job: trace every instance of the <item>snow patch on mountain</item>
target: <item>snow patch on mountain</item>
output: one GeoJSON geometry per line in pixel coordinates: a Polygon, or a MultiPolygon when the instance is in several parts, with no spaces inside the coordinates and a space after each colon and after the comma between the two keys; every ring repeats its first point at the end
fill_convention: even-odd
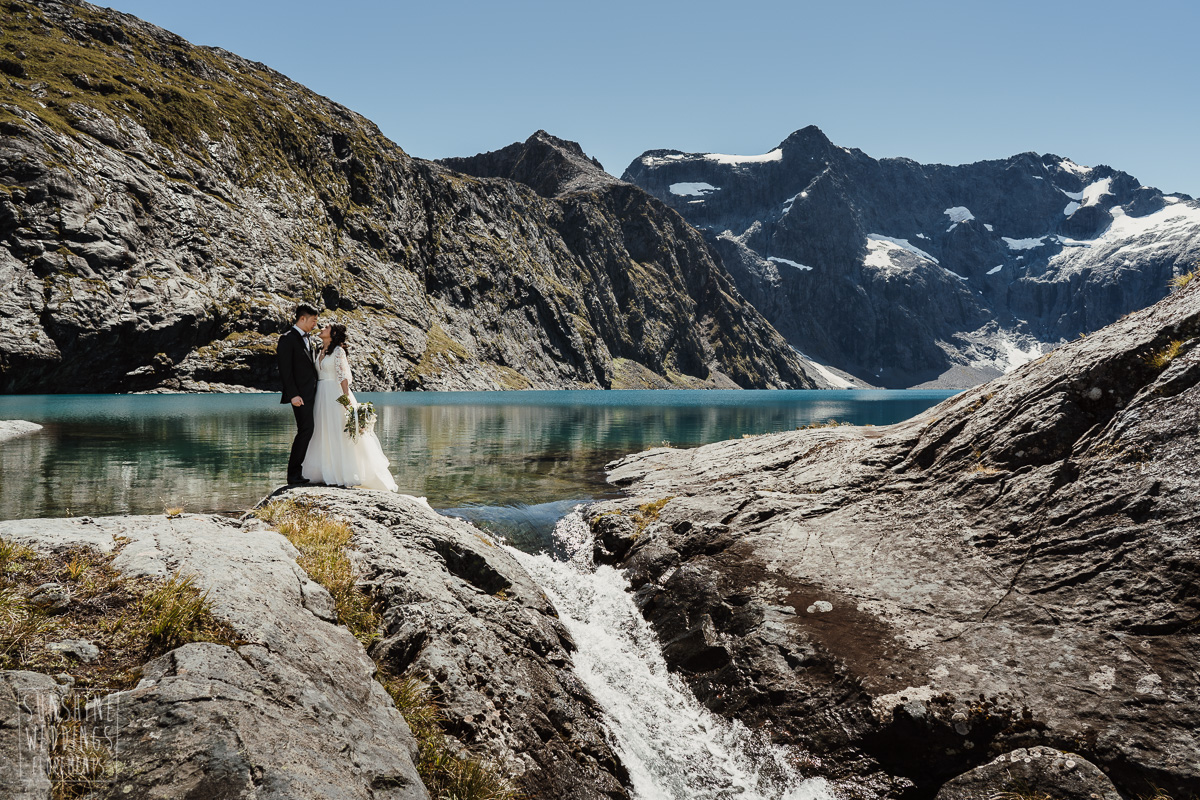
{"type": "Polygon", "coordinates": [[[1188,262],[1200,256],[1200,206],[1194,203],[1177,203],[1141,217],[1130,216],[1120,207],[1112,208],[1113,222],[1100,236],[1089,240],[1077,240],[1059,237],[1059,241],[1066,249],[1049,259],[1049,273],[1062,277],[1069,274],[1093,269],[1102,264],[1119,264],[1154,258],[1167,258],[1178,251],[1181,239],[1193,243],[1181,260],[1188,262]]]}
{"type": "Polygon", "coordinates": [[[777,148],[765,154],[751,156],[733,155],[712,153],[704,154],[703,158],[719,163],[729,165],[737,165],[749,163],[760,163],[781,161],[783,157],[783,152],[781,148],[777,148]]]}
{"type": "Polygon", "coordinates": [[[1042,356],[1042,345],[1037,342],[1030,343],[1027,349],[1023,349],[1007,338],[1001,338],[999,343],[1008,365],[1003,369],[1007,373],[1042,356]]]}
{"type": "Polygon", "coordinates": [[[1074,214],[1081,206],[1078,202],[1072,201],[1065,206],[1063,212],[1064,216],[1070,216],[1074,214]]]}
{"type": "Polygon", "coordinates": [[[1010,250],[1028,250],[1037,248],[1042,246],[1046,237],[1015,239],[1007,237],[1001,237],[1010,250]]]}
{"type": "Polygon", "coordinates": [[[686,154],[670,154],[661,156],[644,156],[640,159],[642,163],[649,167],[658,167],[667,164],[684,160],[690,157],[686,154]]]}
{"type": "Polygon", "coordinates": [[[818,377],[818,380],[823,380],[828,384],[829,388],[836,389],[851,389],[858,388],[853,382],[835,373],[828,367],[814,360],[799,350],[793,347],[793,351],[804,360],[806,366],[811,366],[818,377]]]}
{"type": "Polygon", "coordinates": [[[873,256],[875,256],[874,266],[891,266],[891,260],[886,252],[892,249],[903,249],[925,260],[938,264],[939,260],[923,250],[911,244],[909,240],[885,236],[881,234],[869,233],[867,237],[868,255],[868,264],[873,256]]]}
{"type": "Polygon", "coordinates": [[[1085,207],[1098,204],[1101,197],[1112,194],[1111,188],[1112,178],[1106,178],[1090,184],[1082,191],[1083,199],[1082,205],[1085,207]]]}
{"type": "Polygon", "coordinates": [[[1058,166],[1061,170],[1073,173],[1081,176],[1089,174],[1092,168],[1079,165],[1068,159],[1064,159],[1058,163],[1058,166]]]}
{"type": "Polygon", "coordinates": [[[669,190],[672,194],[679,196],[703,196],[719,190],[719,188],[707,183],[701,182],[679,182],[670,185],[669,190]]]}
{"type": "Polygon", "coordinates": [[[812,267],[787,259],[773,256],[768,256],[767,260],[788,265],[803,271],[812,271],[812,267]]]}
{"type": "Polygon", "coordinates": [[[959,206],[946,209],[943,213],[950,218],[950,221],[957,224],[969,221],[975,218],[968,208],[959,206]]]}
{"type": "Polygon", "coordinates": [[[992,269],[988,270],[986,274],[991,275],[999,273],[1003,268],[1003,264],[993,267],[992,269]]]}

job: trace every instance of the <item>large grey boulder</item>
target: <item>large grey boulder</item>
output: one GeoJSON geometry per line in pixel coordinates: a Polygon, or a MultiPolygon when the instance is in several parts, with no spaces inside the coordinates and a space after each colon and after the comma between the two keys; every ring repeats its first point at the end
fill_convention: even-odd
{"type": "Polygon", "coordinates": [[[450,723],[450,733],[462,744],[483,753],[517,777],[520,788],[529,798],[625,798],[626,772],[607,742],[596,702],[572,670],[571,653],[576,647],[547,597],[514,558],[489,536],[466,522],[438,514],[420,499],[382,492],[316,487],[289,488],[274,496],[304,502],[349,522],[354,529],[353,556],[365,587],[382,606],[381,638],[371,652],[391,673],[417,676],[430,682],[450,723]]]}
{"type": "Polygon", "coordinates": [[[609,478],[632,496],[589,509],[599,557],[626,567],[645,613],[659,633],[668,659],[709,707],[824,755],[831,770],[861,775],[877,770],[913,780],[924,792],[1002,752],[1041,744],[1079,753],[1103,768],[1124,793],[1147,793],[1152,785],[1186,796],[1200,789],[1200,700],[1194,676],[1200,668],[1200,605],[1194,587],[1200,567],[1200,281],[1169,298],[988,384],[963,393],[906,422],[885,428],[837,428],[783,433],[683,450],[659,448],[610,464],[609,478]],[[647,503],[668,500],[656,513],[647,503]]]}
{"type": "MultiPolygon", "coordinates": [[[[129,576],[191,575],[212,601],[213,614],[230,625],[245,642],[236,647],[207,643],[190,643],[146,664],[137,687],[102,700],[120,722],[116,737],[120,769],[109,789],[111,796],[304,798],[387,798],[421,800],[429,797],[413,765],[417,746],[403,719],[374,677],[375,665],[349,631],[333,621],[331,597],[296,565],[297,550],[276,532],[249,529],[217,516],[18,520],[0,523],[0,536],[45,552],[82,545],[117,554],[112,565],[129,576]]],[[[24,680],[25,673],[9,673],[9,686],[43,686],[44,676],[24,680]]]]}
{"type": "Polygon", "coordinates": [[[997,796],[1020,794],[1027,796],[1047,797],[1051,800],[1123,800],[1112,783],[1100,769],[1079,755],[1046,747],[1036,746],[1026,749],[1022,748],[1002,755],[991,762],[976,768],[949,781],[937,794],[935,800],[980,800],[997,796]]]}

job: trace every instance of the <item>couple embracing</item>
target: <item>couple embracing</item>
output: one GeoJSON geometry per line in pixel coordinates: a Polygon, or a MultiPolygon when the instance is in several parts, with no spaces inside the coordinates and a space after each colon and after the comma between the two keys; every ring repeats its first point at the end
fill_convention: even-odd
{"type": "Polygon", "coordinates": [[[352,413],[359,406],[349,388],[352,379],[347,352],[345,325],[335,324],[319,327],[317,309],[302,303],[296,308],[294,326],[279,338],[276,354],[283,387],[282,404],[291,403],[297,424],[297,432],[290,454],[287,479],[289,484],[313,483],[396,491],[397,485],[390,474],[389,464],[373,431],[362,431],[353,437],[346,431],[347,409],[352,413]],[[317,330],[317,341],[310,344],[313,330],[317,330]]]}

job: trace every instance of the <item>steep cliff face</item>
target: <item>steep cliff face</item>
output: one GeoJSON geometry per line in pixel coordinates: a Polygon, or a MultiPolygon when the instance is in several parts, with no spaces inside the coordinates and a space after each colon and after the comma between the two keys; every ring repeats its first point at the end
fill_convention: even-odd
{"type": "Polygon", "coordinates": [[[652,150],[631,163],[624,176],[654,194],[706,232],[742,291],[793,345],[814,358],[847,371],[869,386],[908,387],[936,380],[942,386],[969,386],[1007,371],[1058,344],[1162,299],[1171,278],[1187,271],[1200,255],[1200,205],[1183,195],[1168,196],[1109,166],[1083,167],[1059,156],[1029,154],[959,166],[923,165],[907,159],[874,159],[861,152],[834,145],[818,128],[798,130],[768,154],[750,157],[652,150]]]}
{"type": "Polygon", "coordinates": [[[708,706],[824,757],[828,772],[861,788],[855,796],[929,797],[953,777],[1011,750],[1042,745],[1081,754],[1101,767],[1127,796],[1150,796],[1156,786],[1186,798],[1200,789],[1200,703],[1194,676],[1200,665],[1200,504],[1200,276],[1165,300],[896,426],[795,431],[683,450],[655,449],[613,464],[608,477],[635,496],[595,505],[586,513],[596,534],[598,558],[623,564],[668,659],[708,706]]]}
{"type": "Polygon", "coordinates": [[[703,375],[711,364],[711,386],[752,385],[751,375],[772,376],[770,386],[801,388],[814,386],[790,347],[753,306],[741,298],[730,277],[699,234],[681,216],[639,188],[609,176],[594,159],[588,158],[578,145],[539,131],[525,142],[469,158],[446,159],[442,163],[458,171],[483,178],[502,178],[524,183],[561,210],[549,222],[596,284],[610,287],[618,309],[627,309],[625,319],[612,319],[607,310],[596,322],[604,340],[620,343],[618,353],[627,358],[625,385],[660,384],[662,374],[675,386],[692,385],[687,376],[703,375]],[[650,362],[634,355],[647,338],[667,358],[650,362]],[[645,364],[657,375],[641,375],[645,364]]]}
{"type": "Polygon", "coordinates": [[[0,343],[0,392],[275,387],[273,344],[296,301],[314,302],[348,325],[360,389],[612,388],[640,385],[777,387],[809,385],[797,359],[765,321],[739,297],[704,245],[675,215],[628,186],[623,195],[568,202],[541,196],[516,180],[482,179],[408,156],[363,118],[260,65],[216,49],[198,47],[133,17],[76,2],[8,2],[0,55],[0,307],[10,333],[0,343]]]}

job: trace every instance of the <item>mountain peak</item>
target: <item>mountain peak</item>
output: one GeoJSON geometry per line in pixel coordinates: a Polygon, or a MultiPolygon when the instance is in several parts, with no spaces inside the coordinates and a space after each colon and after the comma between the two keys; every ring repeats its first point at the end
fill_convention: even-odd
{"type": "Polygon", "coordinates": [[[817,125],[809,125],[792,133],[780,144],[780,148],[785,148],[799,146],[810,148],[814,146],[832,146],[832,142],[817,125]]]}
{"type": "Polygon", "coordinates": [[[617,179],[605,172],[599,161],[586,155],[579,143],[555,137],[544,130],[538,130],[523,142],[514,143],[498,150],[465,157],[441,159],[440,163],[451,169],[479,177],[499,177],[517,181],[528,186],[544,197],[554,197],[573,192],[590,190],[618,183],[617,179]]]}

